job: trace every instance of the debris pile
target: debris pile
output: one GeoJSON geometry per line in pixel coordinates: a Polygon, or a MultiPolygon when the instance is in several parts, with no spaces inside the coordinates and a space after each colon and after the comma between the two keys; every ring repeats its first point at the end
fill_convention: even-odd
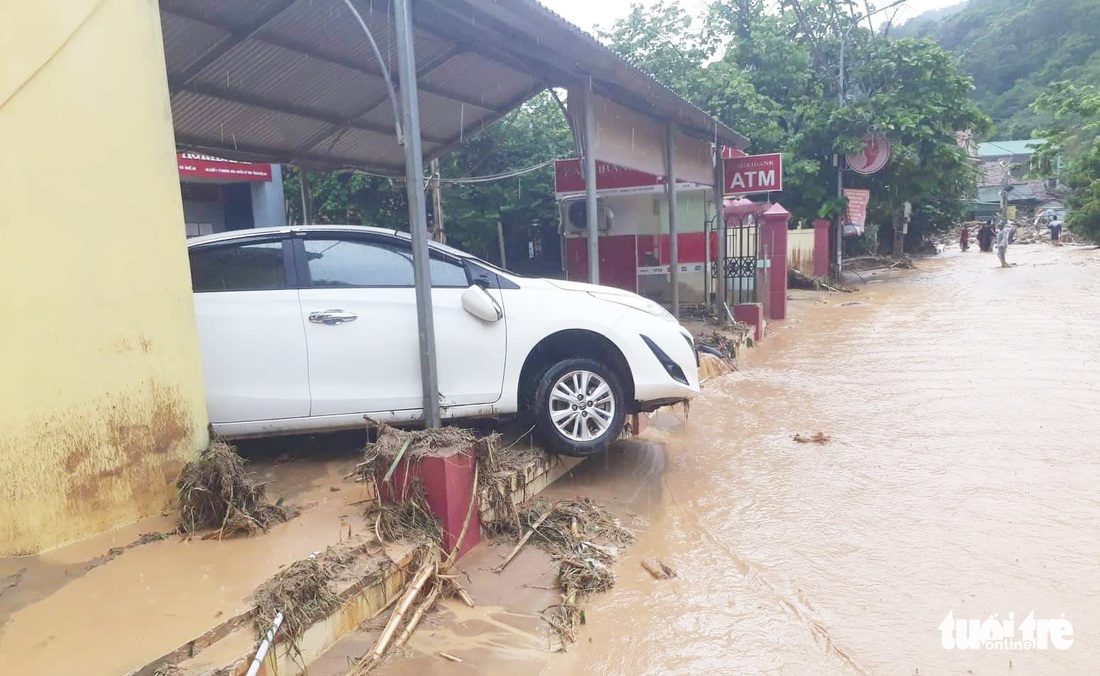
{"type": "Polygon", "coordinates": [[[368,509],[368,521],[374,524],[375,533],[380,543],[405,542],[416,545],[427,545],[429,549],[436,543],[442,543],[442,532],[439,524],[429,511],[426,495],[422,485],[417,479],[410,483],[403,500],[391,503],[377,503],[368,509]]]}
{"type": "Polygon", "coordinates": [[[700,354],[699,363],[699,375],[701,383],[714,378],[734,372],[736,369],[730,361],[714,355],[713,354],[700,354]]]}
{"type": "Polygon", "coordinates": [[[560,562],[557,581],[561,593],[561,602],[549,609],[545,617],[562,639],[562,648],[576,640],[576,628],[585,621],[581,603],[592,594],[612,589],[616,580],[612,567],[621,548],[633,543],[636,539],[633,533],[622,526],[618,519],[605,508],[589,498],[580,498],[572,500],[560,500],[548,505],[541,500],[521,512],[521,521],[526,525],[518,543],[496,570],[503,570],[530,540],[560,562]]]}
{"type": "Polygon", "coordinates": [[[411,430],[403,430],[379,423],[376,441],[367,445],[364,452],[364,460],[357,468],[366,468],[372,466],[375,460],[381,458],[391,461],[398,461],[404,457],[414,458],[427,457],[447,457],[468,451],[477,439],[472,430],[456,427],[446,427],[411,430]]]}
{"type": "Polygon", "coordinates": [[[344,546],[331,546],[324,552],[296,562],[288,566],[262,585],[253,596],[254,605],[253,622],[262,637],[267,633],[273,620],[279,613],[283,614],[282,632],[293,646],[312,623],[328,615],[342,605],[343,601],[334,587],[339,576],[363,550],[363,546],[344,546]]]}
{"type": "Polygon", "coordinates": [[[799,443],[807,443],[826,444],[831,440],[831,436],[819,431],[812,435],[804,435],[796,433],[793,437],[793,440],[799,443]]]}
{"type": "Polygon", "coordinates": [[[709,325],[704,329],[693,330],[693,338],[701,353],[707,353],[713,351],[718,356],[729,359],[735,358],[739,347],[745,341],[745,337],[751,335],[754,329],[748,325],[740,322],[731,322],[719,328],[709,325]]]}
{"type": "Polygon", "coordinates": [[[558,461],[541,449],[533,446],[521,447],[516,446],[531,432],[531,429],[507,447],[500,448],[500,434],[494,434],[478,439],[476,446],[478,489],[482,529],[491,536],[498,536],[518,532],[521,527],[520,513],[513,499],[517,477],[522,477],[525,469],[538,461],[558,461]]]}
{"type": "Polygon", "coordinates": [[[180,512],[180,530],[188,533],[208,529],[218,529],[205,537],[221,539],[228,536],[249,535],[267,531],[270,526],[288,520],[292,515],[281,503],[271,504],[265,494],[265,485],[249,478],[245,468],[245,460],[238,455],[234,447],[219,441],[212,444],[200,454],[199,458],[186,464],[176,482],[180,512]]]}

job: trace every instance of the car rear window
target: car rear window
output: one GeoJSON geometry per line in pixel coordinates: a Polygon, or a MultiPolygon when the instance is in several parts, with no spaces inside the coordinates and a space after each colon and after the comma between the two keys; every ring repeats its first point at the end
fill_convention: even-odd
{"type": "Polygon", "coordinates": [[[189,253],[193,291],[198,292],[213,292],[275,290],[285,288],[283,241],[269,241],[218,245],[191,249],[189,253]]]}

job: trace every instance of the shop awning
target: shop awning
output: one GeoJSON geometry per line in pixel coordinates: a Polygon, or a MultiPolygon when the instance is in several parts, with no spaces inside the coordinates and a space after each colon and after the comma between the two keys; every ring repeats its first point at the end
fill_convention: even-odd
{"type": "MultiPolygon", "coordinates": [[[[342,0],[269,0],[265,2],[213,0],[160,0],[173,120],[178,147],[235,159],[296,163],[315,168],[351,167],[395,174],[403,173],[404,155],[395,133],[393,110],[380,66],[360,26],[342,0]]],[[[657,166],[650,150],[626,152],[610,139],[641,138],[648,127],[671,121],[686,141],[681,146],[701,155],[704,142],[744,147],[748,141],[534,0],[413,0],[413,12],[423,150],[425,158],[436,158],[548,87],[579,88],[590,82],[594,93],[619,113],[599,121],[608,141],[607,152],[597,147],[596,158],[647,171],[657,166]]],[[[392,3],[385,0],[353,0],[376,41],[391,74],[397,70],[392,3]]]]}

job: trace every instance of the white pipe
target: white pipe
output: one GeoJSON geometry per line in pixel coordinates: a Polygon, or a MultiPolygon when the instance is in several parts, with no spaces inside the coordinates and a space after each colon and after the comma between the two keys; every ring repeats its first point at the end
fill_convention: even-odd
{"type": "Polygon", "coordinates": [[[283,620],[283,613],[279,612],[276,616],[271,627],[262,641],[252,662],[246,676],[256,676],[258,673],[277,632],[283,620]]]}

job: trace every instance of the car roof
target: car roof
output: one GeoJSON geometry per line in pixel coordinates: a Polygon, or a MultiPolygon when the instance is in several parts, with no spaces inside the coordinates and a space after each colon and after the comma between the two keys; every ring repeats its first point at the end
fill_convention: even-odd
{"type": "MultiPolygon", "coordinates": [[[[408,242],[412,239],[408,232],[393,229],[356,225],[330,225],[318,225],[254,228],[228,231],[189,238],[186,243],[189,248],[200,245],[232,241],[242,239],[263,238],[273,235],[306,234],[310,233],[333,234],[370,234],[394,238],[408,242]]],[[[429,240],[429,245],[432,249],[467,258],[472,257],[469,253],[429,240]]]]}

